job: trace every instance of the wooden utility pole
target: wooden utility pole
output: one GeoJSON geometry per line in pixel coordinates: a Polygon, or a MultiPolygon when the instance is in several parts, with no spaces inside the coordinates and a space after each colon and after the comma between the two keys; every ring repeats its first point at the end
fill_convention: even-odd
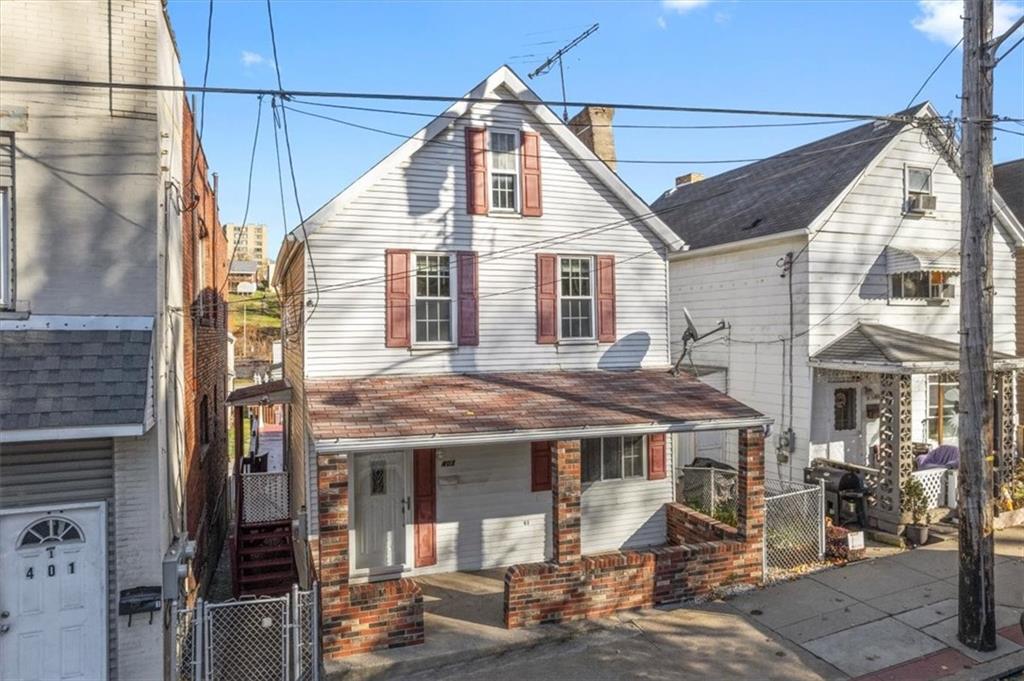
{"type": "Polygon", "coordinates": [[[994,586],[993,481],[993,392],[992,305],[993,157],[993,57],[990,52],[993,29],[993,0],[965,0],[963,55],[962,136],[961,332],[960,358],[959,471],[959,598],[958,637],[965,645],[980,651],[992,651],[996,646],[994,586]]]}

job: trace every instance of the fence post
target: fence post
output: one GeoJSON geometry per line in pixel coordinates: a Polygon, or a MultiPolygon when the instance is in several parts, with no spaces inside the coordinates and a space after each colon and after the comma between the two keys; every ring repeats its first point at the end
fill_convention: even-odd
{"type": "Polygon", "coordinates": [[[314,581],[312,585],[310,626],[310,630],[309,634],[312,648],[311,661],[311,669],[313,681],[319,681],[320,677],[320,638],[319,634],[320,630],[320,591],[318,582],[314,581]]]}
{"type": "Polygon", "coordinates": [[[824,559],[825,553],[825,546],[826,542],[825,531],[826,524],[825,519],[825,484],[824,479],[819,479],[819,512],[818,516],[819,528],[819,552],[818,556],[819,560],[824,559]]]}
{"type": "Polygon", "coordinates": [[[717,488],[715,482],[716,469],[712,468],[709,475],[710,483],[710,511],[709,515],[714,518],[717,504],[717,488]]]}
{"type": "Polygon", "coordinates": [[[769,535],[770,499],[765,495],[764,506],[764,511],[762,547],[762,584],[768,583],[768,551],[769,535]]]}
{"type": "Polygon", "coordinates": [[[202,598],[197,598],[194,613],[195,620],[193,634],[193,661],[194,667],[193,674],[195,681],[204,681],[208,667],[208,662],[207,658],[210,646],[207,645],[206,636],[206,611],[205,604],[202,598]]]}
{"type": "Polygon", "coordinates": [[[301,674],[301,645],[300,628],[299,605],[298,583],[293,583],[291,591],[289,595],[289,616],[290,622],[288,627],[291,644],[289,653],[291,661],[291,669],[293,681],[299,681],[301,674]]]}

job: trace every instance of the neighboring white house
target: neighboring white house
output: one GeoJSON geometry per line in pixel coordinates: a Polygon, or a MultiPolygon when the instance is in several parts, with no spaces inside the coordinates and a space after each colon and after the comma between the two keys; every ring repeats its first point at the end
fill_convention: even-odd
{"type": "MultiPolygon", "coordinates": [[[[181,587],[173,568],[185,564],[186,517],[183,424],[189,405],[184,390],[183,314],[188,314],[183,285],[182,203],[184,99],[181,93],[0,83],[0,227],[0,591],[0,679],[166,679],[174,637],[173,604],[181,587]],[[170,560],[171,578],[165,582],[165,558],[170,560]]],[[[0,9],[0,59],[5,73],[32,77],[173,84],[183,84],[169,21],[159,0],[132,0],[113,3],[5,1],[0,9]]]]}
{"type": "MultiPolygon", "coordinates": [[[[817,457],[882,467],[893,445],[905,455],[911,444],[956,443],[956,380],[959,319],[960,185],[948,136],[928,103],[895,115],[908,121],[868,123],[700,182],[681,181],[651,206],[691,249],[671,256],[672,338],[678,338],[686,328],[682,310],[687,308],[702,333],[724,318],[728,329],[697,344],[691,355],[730,395],[775,418],[773,435],[766,444],[766,475],[798,479],[811,459],[817,457]]],[[[994,337],[997,371],[1011,371],[1020,364],[1016,358],[1014,252],[1021,239],[1021,226],[997,196],[994,247],[994,337]]],[[[1009,394],[1008,412],[1000,414],[1002,434],[1012,431],[1012,398],[1009,394]]]]}
{"type": "MultiPolygon", "coordinates": [[[[284,301],[284,375],[294,393],[288,416],[291,470],[293,477],[293,506],[308,513],[311,542],[328,609],[335,607],[326,594],[351,583],[566,558],[566,549],[585,554],[665,543],[665,503],[674,499],[667,432],[700,428],[738,428],[766,423],[762,416],[692,379],[669,375],[668,255],[683,244],[601,160],[594,156],[509,68],[503,66],[468,94],[484,102],[459,101],[339,194],[288,236],[277,259],[274,282],[284,301]],[[552,526],[552,455],[582,438],[582,490],[567,494],[583,518],[572,548],[559,547],[558,533],[570,527],[552,526]],[[345,498],[335,497],[337,475],[348,475],[345,498]],[[342,526],[347,534],[346,547],[334,539],[342,526]]],[[[335,654],[355,649],[357,632],[332,637],[335,654]]]]}

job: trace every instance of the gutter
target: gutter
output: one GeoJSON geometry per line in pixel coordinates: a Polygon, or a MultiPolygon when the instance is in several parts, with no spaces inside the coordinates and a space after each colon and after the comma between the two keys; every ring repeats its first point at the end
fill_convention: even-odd
{"type": "Polygon", "coordinates": [[[715,431],[768,426],[775,421],[771,416],[758,416],[745,418],[689,421],[666,425],[653,422],[645,424],[580,427],[556,429],[500,431],[480,434],[440,434],[383,438],[352,438],[322,439],[315,442],[316,453],[323,454],[376,451],[428,447],[482,445],[519,442],[592,438],[616,435],[715,431]]]}
{"type": "Polygon", "coordinates": [[[0,443],[9,443],[97,438],[102,437],[135,437],[143,435],[149,428],[142,424],[123,424],[121,425],[87,426],[59,428],[41,428],[0,431],[0,443]]]}

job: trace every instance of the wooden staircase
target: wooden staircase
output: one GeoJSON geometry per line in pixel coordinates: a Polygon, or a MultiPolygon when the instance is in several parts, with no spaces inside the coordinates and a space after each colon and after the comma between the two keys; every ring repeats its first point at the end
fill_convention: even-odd
{"type": "Polygon", "coordinates": [[[287,593],[297,578],[292,549],[290,520],[286,520],[257,524],[244,524],[237,527],[236,548],[235,580],[236,596],[264,595],[275,596],[287,593]]]}

